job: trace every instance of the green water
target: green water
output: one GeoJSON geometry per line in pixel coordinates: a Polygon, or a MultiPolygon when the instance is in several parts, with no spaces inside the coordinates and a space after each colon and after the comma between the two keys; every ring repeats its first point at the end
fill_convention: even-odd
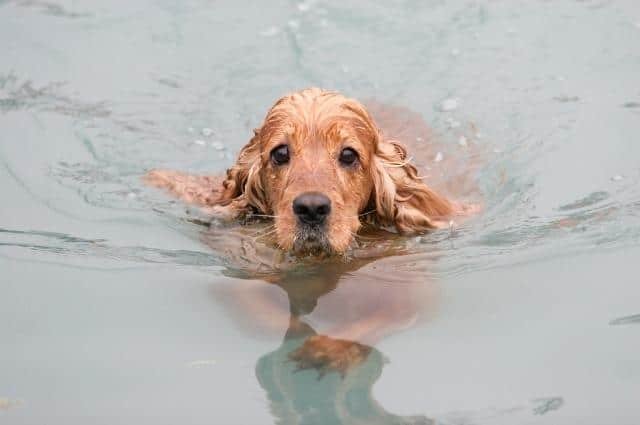
{"type": "Polygon", "coordinates": [[[633,0],[531,1],[234,1],[41,1],[3,0],[0,9],[0,424],[297,424],[374,423],[511,424],[640,424],[640,289],[636,268],[640,255],[640,3],[633,0]],[[485,200],[485,212],[450,235],[448,230],[401,242],[410,253],[327,270],[300,269],[277,286],[233,268],[207,243],[206,228],[191,219],[199,213],[141,185],[140,176],[152,166],[200,172],[223,172],[277,97],[308,85],[336,89],[356,98],[372,98],[419,112],[452,156],[464,151],[460,137],[488,153],[477,179],[485,200]],[[270,319],[240,305],[243,295],[262,290],[276,305],[301,311],[307,332],[324,332],[330,321],[352,320],[351,290],[359,291],[383,306],[406,279],[422,294],[418,323],[398,330],[372,346],[366,362],[343,378],[333,372],[318,380],[316,370],[296,371],[288,356],[301,342],[284,323],[264,329],[270,319]],[[306,288],[330,281],[334,290],[307,295],[306,288]]]}

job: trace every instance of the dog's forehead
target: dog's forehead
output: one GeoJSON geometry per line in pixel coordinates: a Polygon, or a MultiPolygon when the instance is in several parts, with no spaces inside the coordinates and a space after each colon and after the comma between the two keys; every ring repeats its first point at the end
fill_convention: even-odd
{"type": "Polygon", "coordinates": [[[373,142],[374,135],[368,133],[366,126],[359,122],[357,118],[338,115],[329,115],[320,117],[302,120],[297,117],[291,117],[272,124],[269,129],[265,129],[263,141],[266,146],[274,147],[279,144],[292,143],[298,145],[322,145],[328,147],[333,147],[345,144],[352,144],[366,146],[373,142]]]}
{"type": "Polygon", "coordinates": [[[363,105],[352,99],[343,96],[335,92],[326,92],[314,89],[300,92],[282,98],[270,109],[260,130],[262,151],[269,151],[281,144],[290,144],[291,151],[306,152],[316,151],[324,147],[329,153],[333,153],[343,147],[350,147],[358,150],[361,155],[365,155],[374,148],[378,135],[376,126],[363,105]],[[316,149],[307,149],[312,147],[316,149]]]}

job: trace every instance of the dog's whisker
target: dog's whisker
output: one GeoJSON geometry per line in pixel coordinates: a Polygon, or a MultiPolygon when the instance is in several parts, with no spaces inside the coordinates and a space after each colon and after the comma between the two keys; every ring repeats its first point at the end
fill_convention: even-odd
{"type": "Polygon", "coordinates": [[[253,236],[257,238],[264,237],[272,234],[276,232],[277,232],[277,228],[274,227],[270,229],[266,229],[263,231],[254,235],[253,236]]]}
{"type": "Polygon", "coordinates": [[[249,217],[253,217],[270,218],[279,218],[279,216],[277,215],[259,214],[253,213],[249,215],[251,216],[249,217]]]}
{"type": "Polygon", "coordinates": [[[372,241],[379,240],[379,238],[370,236],[365,236],[360,234],[354,233],[352,233],[352,236],[356,239],[366,241],[372,241]]]}
{"type": "Polygon", "coordinates": [[[271,236],[275,233],[275,231],[267,234],[261,235],[258,236],[252,239],[253,242],[262,242],[265,238],[269,238],[271,236]]]}
{"type": "Polygon", "coordinates": [[[357,215],[356,217],[362,217],[376,212],[376,209],[373,209],[371,210],[357,215]]]}
{"type": "Polygon", "coordinates": [[[249,236],[250,237],[259,237],[273,232],[277,230],[278,229],[274,226],[276,225],[270,225],[263,229],[261,229],[254,233],[249,236]]]}

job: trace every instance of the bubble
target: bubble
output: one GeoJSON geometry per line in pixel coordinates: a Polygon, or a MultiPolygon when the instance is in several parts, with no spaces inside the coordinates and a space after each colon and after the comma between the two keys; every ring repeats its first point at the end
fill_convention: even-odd
{"type": "Polygon", "coordinates": [[[298,29],[300,25],[298,21],[296,20],[289,20],[287,24],[291,29],[296,30],[298,29]]]}
{"type": "Polygon", "coordinates": [[[307,3],[303,2],[298,4],[297,3],[297,7],[299,11],[304,13],[305,12],[309,10],[311,5],[307,3]]]}
{"type": "Polygon", "coordinates": [[[194,368],[198,367],[215,366],[217,363],[217,361],[212,359],[208,359],[206,360],[198,360],[190,362],[186,366],[194,368]]]}
{"type": "Polygon", "coordinates": [[[260,32],[260,35],[264,37],[271,37],[277,35],[280,31],[280,29],[278,27],[274,26],[272,26],[260,32]]]}
{"type": "Polygon", "coordinates": [[[205,127],[206,128],[202,128],[201,133],[204,137],[209,137],[213,134],[213,130],[211,128],[205,127]]]}
{"type": "Polygon", "coordinates": [[[445,122],[450,129],[454,129],[460,127],[460,122],[450,117],[446,119],[445,122]]]}
{"type": "Polygon", "coordinates": [[[457,109],[459,105],[459,99],[455,98],[450,98],[443,100],[440,105],[440,110],[444,112],[452,111],[457,109]]]}

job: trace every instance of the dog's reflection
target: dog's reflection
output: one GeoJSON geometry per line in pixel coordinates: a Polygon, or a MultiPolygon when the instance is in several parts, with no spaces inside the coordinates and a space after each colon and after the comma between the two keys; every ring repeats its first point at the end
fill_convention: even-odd
{"type": "Polygon", "coordinates": [[[292,317],[292,324],[278,349],[261,357],[256,366],[256,376],[261,386],[266,392],[272,413],[279,424],[433,424],[430,420],[423,416],[402,417],[388,412],[375,399],[372,394],[372,387],[380,376],[386,360],[378,350],[370,346],[318,335],[313,328],[301,320],[292,317]],[[312,370],[299,370],[300,365],[290,360],[304,357],[316,359],[310,362],[306,359],[307,366],[316,366],[326,361],[323,348],[316,352],[308,342],[318,338],[319,345],[347,344],[357,352],[353,355],[361,358],[344,373],[322,373],[327,370],[322,368],[319,373],[312,370]]]}
{"type": "Polygon", "coordinates": [[[240,279],[225,283],[226,290],[216,289],[216,297],[233,310],[245,326],[262,335],[267,331],[285,336],[276,350],[261,357],[256,366],[256,375],[269,400],[271,409],[279,424],[422,424],[433,423],[424,416],[404,417],[387,412],[372,396],[372,386],[381,375],[386,359],[374,346],[381,338],[405,329],[434,308],[435,288],[426,278],[423,268],[428,261],[422,256],[414,254],[385,257],[354,259],[350,261],[325,261],[315,267],[308,264],[303,268],[265,276],[261,279],[240,279]]]}

